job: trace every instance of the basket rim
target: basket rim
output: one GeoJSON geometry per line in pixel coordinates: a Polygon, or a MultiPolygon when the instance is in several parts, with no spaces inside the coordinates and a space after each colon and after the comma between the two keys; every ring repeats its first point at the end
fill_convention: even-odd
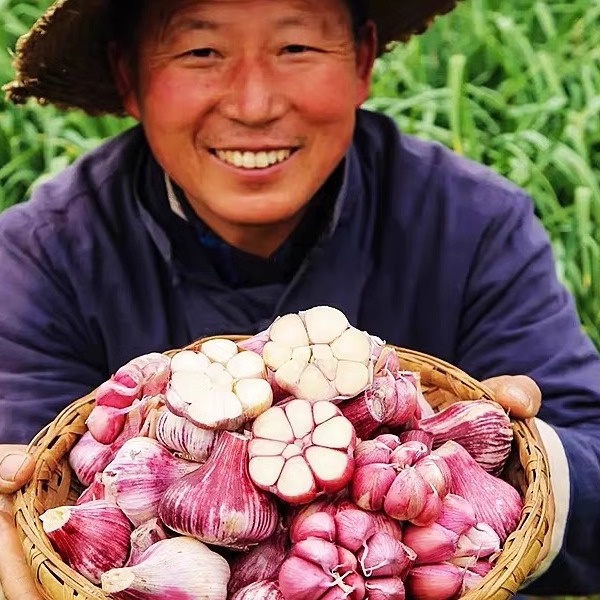
{"type": "MultiPolygon", "coordinates": [[[[519,445],[519,461],[525,471],[538,473],[537,477],[528,477],[527,488],[523,496],[523,508],[517,528],[507,538],[497,562],[482,581],[502,580],[507,568],[499,563],[504,555],[512,554],[510,562],[514,570],[522,568],[523,561],[530,562],[532,569],[540,564],[532,556],[549,545],[552,532],[552,524],[546,516],[553,516],[554,510],[547,455],[533,419],[524,420],[510,417],[514,435],[513,444],[519,445]],[[520,536],[524,532],[528,534],[523,541],[520,536]]],[[[95,390],[69,404],[33,438],[28,447],[34,458],[36,464],[33,477],[28,484],[16,492],[13,506],[15,523],[29,563],[37,583],[40,588],[38,573],[41,568],[60,573],[78,586],[80,592],[96,599],[107,600],[112,598],[68,566],[53,549],[41,526],[40,512],[36,506],[37,482],[41,480],[42,470],[47,468],[42,458],[45,452],[49,452],[53,443],[62,433],[62,424],[69,422],[70,418],[94,403],[95,390]],[[27,553],[28,548],[36,550],[33,558],[27,553]]],[[[422,352],[390,344],[385,344],[397,352],[401,360],[419,364],[424,385],[435,380],[436,370],[442,371],[445,377],[462,386],[466,384],[473,392],[473,399],[495,400],[491,389],[451,363],[422,352]]],[[[247,335],[222,334],[203,337],[184,347],[163,352],[169,356],[182,350],[197,349],[200,344],[211,339],[226,338],[237,342],[251,337],[247,335]]],[[[477,592],[481,585],[461,596],[461,600],[482,600],[486,598],[509,598],[513,595],[511,591],[503,588],[496,594],[483,596],[477,592]]],[[[69,432],[77,439],[85,430],[84,426],[69,432]]],[[[61,461],[64,457],[63,453],[56,461],[61,461]]]]}

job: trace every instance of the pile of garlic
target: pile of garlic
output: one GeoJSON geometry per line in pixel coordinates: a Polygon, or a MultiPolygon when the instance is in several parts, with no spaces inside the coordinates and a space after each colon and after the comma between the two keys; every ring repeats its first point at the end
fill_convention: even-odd
{"type": "Polygon", "coordinates": [[[228,339],[213,339],[169,357],[154,352],[131,360],[98,388],[86,431],[69,454],[70,466],[85,488],[74,506],[51,508],[40,519],[53,546],[69,566],[113,597],[125,600],[168,598],[223,600],[452,600],[478,584],[491,569],[504,541],[518,524],[523,502],[515,489],[498,476],[511,448],[512,432],[507,415],[495,402],[460,402],[434,415],[421,394],[418,374],[400,370],[396,353],[378,338],[351,326],[345,316],[335,308],[321,306],[276,319],[266,331],[236,344],[228,339]]]}

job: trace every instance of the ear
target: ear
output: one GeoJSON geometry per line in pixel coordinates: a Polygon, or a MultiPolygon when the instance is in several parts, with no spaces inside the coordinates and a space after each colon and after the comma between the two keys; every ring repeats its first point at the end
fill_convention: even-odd
{"type": "Polygon", "coordinates": [[[139,121],[141,116],[136,89],[135,74],[132,67],[131,60],[117,44],[113,42],[109,45],[108,54],[110,66],[117,90],[122,100],[126,113],[139,121]]]}
{"type": "Polygon", "coordinates": [[[372,72],[377,53],[378,42],[376,26],[373,21],[368,21],[363,27],[361,31],[360,38],[356,43],[356,69],[358,85],[356,92],[356,106],[358,107],[367,100],[370,90],[372,72]]]}

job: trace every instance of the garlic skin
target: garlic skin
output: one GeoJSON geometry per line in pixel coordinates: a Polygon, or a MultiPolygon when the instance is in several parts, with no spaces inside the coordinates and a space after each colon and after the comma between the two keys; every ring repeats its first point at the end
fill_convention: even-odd
{"type": "Polygon", "coordinates": [[[239,549],[245,549],[270,537],[277,528],[279,517],[274,498],[253,485],[248,473],[247,457],[250,438],[245,435],[223,430],[212,454],[207,461],[196,470],[173,483],[165,492],[159,506],[159,515],[164,524],[174,531],[197,538],[205,543],[239,549]]]}
{"type": "Polygon", "coordinates": [[[404,529],[403,534],[404,543],[412,549],[416,554],[415,564],[431,564],[446,561],[455,555],[459,538],[458,534],[452,531],[446,529],[437,523],[423,527],[408,524],[404,529]]]}
{"type": "Polygon", "coordinates": [[[250,584],[242,588],[232,595],[230,600],[286,600],[280,590],[277,581],[262,580],[250,584]]]}
{"type": "Polygon", "coordinates": [[[169,537],[169,536],[163,525],[157,517],[142,524],[133,531],[130,538],[130,552],[129,557],[125,566],[131,566],[137,564],[144,552],[154,544],[169,537]]]}
{"type": "Polygon", "coordinates": [[[449,491],[464,498],[472,505],[478,522],[487,523],[498,535],[502,544],[509,534],[513,532],[519,523],[523,502],[517,490],[505,481],[490,474],[483,469],[459,443],[452,441],[448,441],[430,455],[439,457],[446,463],[452,478],[449,491]]]}
{"type": "Polygon", "coordinates": [[[200,428],[187,419],[176,415],[165,409],[160,414],[157,421],[155,434],[157,440],[170,450],[180,453],[183,457],[196,462],[203,463],[207,460],[214,448],[218,436],[215,431],[200,428]]]}
{"type": "Polygon", "coordinates": [[[97,473],[91,485],[89,486],[81,493],[76,502],[76,505],[78,505],[92,501],[99,500],[103,500],[105,497],[105,491],[104,486],[101,481],[101,474],[97,473]]]}
{"type": "Polygon", "coordinates": [[[216,339],[205,342],[201,347],[208,353],[185,350],[176,353],[171,360],[171,374],[165,396],[165,403],[171,412],[188,420],[199,427],[206,429],[235,430],[246,422],[255,418],[270,407],[273,402],[273,391],[266,378],[266,368],[262,357],[255,352],[239,349],[235,343],[226,339],[216,339]]]}
{"type": "Polygon", "coordinates": [[[106,467],[101,477],[105,490],[105,498],[118,505],[136,527],[149,520],[158,516],[158,507],[164,492],[175,481],[198,468],[199,464],[175,457],[157,441],[142,436],[127,441],[117,453],[115,457],[106,467]]]}
{"type": "Polygon", "coordinates": [[[228,586],[229,595],[234,594],[239,590],[256,582],[263,582],[267,580],[276,578],[281,564],[285,558],[289,548],[288,532],[280,525],[275,533],[266,540],[251,548],[248,553],[237,556],[230,561],[231,575],[228,586]]]}
{"type": "Polygon", "coordinates": [[[140,558],[139,562],[133,566],[111,570],[103,574],[101,580],[103,590],[119,600],[227,600],[227,584],[230,574],[230,570],[226,560],[199,541],[188,537],[177,537],[159,541],[150,547],[140,558]]]}
{"type": "Polygon", "coordinates": [[[116,408],[124,408],[131,405],[135,399],[140,399],[144,396],[152,396],[164,393],[168,379],[170,360],[168,356],[158,353],[149,353],[133,359],[123,366],[108,380],[98,387],[95,396],[97,406],[108,406],[116,408]]]}
{"type": "Polygon", "coordinates": [[[86,431],[70,451],[69,456],[69,464],[80,482],[87,486],[91,485],[96,474],[102,472],[125,442],[139,434],[145,417],[146,403],[136,402],[128,411],[123,429],[115,441],[109,445],[102,444],[95,440],[90,432],[86,431]]]}
{"type": "Polygon", "coordinates": [[[409,597],[415,600],[453,600],[459,596],[462,590],[462,586],[464,577],[464,569],[447,562],[436,564],[415,566],[408,574],[405,584],[409,597]]]}
{"type": "Polygon", "coordinates": [[[100,583],[101,574],[108,570],[123,566],[129,553],[132,526],[121,510],[113,504],[99,499],[76,506],[64,506],[47,510],[40,517],[44,531],[63,560],[71,567],[94,584],[100,583]]]}
{"type": "Polygon", "coordinates": [[[496,475],[501,471],[509,455],[513,438],[513,433],[509,418],[504,409],[495,402],[487,400],[457,401],[434,415],[421,419],[418,423],[419,428],[433,435],[433,447],[438,448],[447,441],[452,440],[464,447],[480,466],[489,473],[496,475]]]}

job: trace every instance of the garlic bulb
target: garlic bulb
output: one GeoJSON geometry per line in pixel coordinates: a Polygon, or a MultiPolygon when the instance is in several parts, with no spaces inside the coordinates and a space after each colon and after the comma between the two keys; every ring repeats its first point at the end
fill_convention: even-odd
{"type": "Polygon", "coordinates": [[[280,590],[277,582],[270,580],[261,580],[250,584],[240,589],[232,595],[231,600],[286,600],[280,590]]]}
{"type": "Polygon", "coordinates": [[[254,418],[271,406],[273,399],[273,392],[266,378],[266,370],[262,357],[255,352],[240,350],[233,341],[225,339],[213,339],[202,344],[200,352],[185,350],[174,355],[171,360],[171,375],[165,397],[166,406],[176,415],[184,417],[196,425],[206,429],[222,429],[235,430],[245,422],[254,418]]]}
{"type": "Polygon", "coordinates": [[[102,473],[102,482],[105,487],[105,498],[117,504],[136,527],[148,520],[158,516],[158,506],[164,492],[174,481],[198,468],[198,464],[175,457],[157,441],[142,436],[127,441],[102,473]]]}
{"type": "Polygon", "coordinates": [[[513,437],[513,433],[509,418],[504,409],[496,402],[485,400],[456,402],[434,415],[421,419],[418,423],[419,428],[433,435],[433,444],[435,449],[447,441],[452,440],[462,445],[483,469],[492,474],[498,474],[502,469],[509,455],[513,437]]]}
{"type": "Polygon", "coordinates": [[[165,409],[159,415],[156,426],[156,439],[166,447],[181,454],[186,458],[201,463],[205,462],[212,451],[218,437],[216,431],[200,428],[187,419],[176,415],[165,409]]]}
{"type": "Polygon", "coordinates": [[[133,566],[111,570],[103,574],[101,580],[103,590],[120,600],[227,600],[227,587],[230,571],[226,560],[199,541],[188,537],[177,537],[159,541],[150,547],[140,558],[138,563],[133,566]]]}
{"type": "Polygon", "coordinates": [[[102,499],[75,506],[64,506],[47,510],[40,517],[43,528],[53,545],[64,561],[75,570],[93,583],[100,583],[100,577],[103,572],[124,565],[129,552],[132,527],[125,515],[117,506],[102,499]]]}
{"type": "Polygon", "coordinates": [[[95,394],[96,406],[110,406],[116,408],[124,408],[131,405],[135,399],[140,399],[144,396],[152,396],[164,393],[168,379],[170,359],[165,355],[157,353],[149,353],[133,359],[123,366],[108,380],[99,386],[95,394]]]}
{"type": "Polygon", "coordinates": [[[249,436],[223,430],[212,454],[207,461],[196,470],[173,483],[165,492],[159,507],[159,515],[164,524],[178,533],[191,536],[210,544],[242,549],[265,540],[274,533],[278,523],[278,511],[274,500],[271,496],[255,487],[248,474],[247,459],[249,436]]]}
{"type": "MultiPolygon", "coordinates": [[[[261,352],[266,365],[274,375],[272,385],[285,391],[289,395],[311,401],[349,398],[363,391],[372,383],[374,364],[384,345],[381,340],[351,326],[346,317],[340,310],[327,306],[319,306],[294,314],[287,314],[277,318],[267,330],[268,341],[263,342],[266,333],[257,334],[255,343],[251,340],[244,341],[244,347],[254,347],[261,352]]],[[[275,389],[276,396],[282,395],[275,389]]]]}
{"type": "Polygon", "coordinates": [[[284,405],[271,407],[255,420],[252,427],[253,439],[249,447],[249,471],[252,481],[262,489],[270,491],[289,503],[304,503],[312,500],[322,492],[334,492],[343,489],[351,479],[354,468],[353,454],[356,438],[353,426],[341,413],[337,406],[327,401],[310,402],[306,400],[294,399],[284,405]]]}
{"type": "Polygon", "coordinates": [[[450,492],[458,495],[469,501],[474,510],[478,522],[486,523],[497,533],[502,543],[514,531],[520,519],[523,502],[517,490],[505,481],[486,472],[461,445],[453,441],[448,441],[439,448],[433,451],[430,456],[435,456],[445,462],[451,475],[450,492]]]}

